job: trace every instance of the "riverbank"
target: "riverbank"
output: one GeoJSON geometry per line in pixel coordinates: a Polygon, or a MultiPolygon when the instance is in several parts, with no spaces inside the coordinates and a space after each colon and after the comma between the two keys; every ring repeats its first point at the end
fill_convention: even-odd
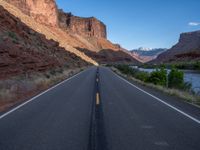
{"type": "Polygon", "coordinates": [[[195,95],[190,93],[186,91],[182,91],[177,89],[169,88],[163,86],[157,85],[151,83],[147,83],[137,79],[130,75],[122,73],[120,70],[115,67],[110,67],[113,71],[122,77],[126,79],[131,82],[135,82],[142,85],[143,86],[149,87],[169,95],[178,97],[179,98],[184,101],[193,105],[195,105],[199,107],[200,105],[200,96],[195,95]]]}
{"type": "Polygon", "coordinates": [[[189,70],[200,71],[200,61],[191,61],[189,62],[176,62],[172,63],[158,64],[152,64],[148,63],[140,65],[139,67],[147,69],[158,68],[164,67],[170,69],[168,68],[176,67],[178,69],[185,70],[189,70]]]}
{"type": "MultiPolygon", "coordinates": [[[[198,95],[200,95],[200,71],[196,70],[188,70],[178,69],[184,73],[184,82],[190,83],[191,85],[191,90],[197,94],[198,95]]],[[[156,69],[154,68],[137,68],[138,70],[146,72],[151,73],[154,71],[156,71],[156,69]]],[[[171,70],[172,69],[166,69],[167,71],[168,74],[171,70]]]]}

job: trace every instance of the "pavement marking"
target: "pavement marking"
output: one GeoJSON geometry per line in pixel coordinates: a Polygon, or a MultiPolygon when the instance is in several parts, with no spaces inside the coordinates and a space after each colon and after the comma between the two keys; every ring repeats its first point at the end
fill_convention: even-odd
{"type": "Polygon", "coordinates": [[[97,91],[96,96],[96,105],[99,105],[100,103],[99,93],[97,91]]]}
{"type": "Polygon", "coordinates": [[[28,100],[16,107],[7,112],[0,116],[0,120],[7,116],[8,115],[24,106],[37,98],[50,91],[62,84],[72,79],[73,78],[74,78],[82,73],[86,71],[85,69],[84,71],[80,72],[77,74],[59,83],[43,92],[37,95],[29,100],[28,100]]]}
{"type": "Polygon", "coordinates": [[[116,76],[130,85],[142,92],[150,96],[160,102],[164,104],[174,110],[178,112],[188,118],[199,124],[200,124],[200,120],[197,119],[188,114],[177,108],[168,103],[161,99],[153,95],[138,87],[132,83],[131,83],[115,73],[114,73],[116,76]]]}
{"type": "Polygon", "coordinates": [[[97,77],[96,80],[97,84],[99,81],[99,79],[97,77]]]}

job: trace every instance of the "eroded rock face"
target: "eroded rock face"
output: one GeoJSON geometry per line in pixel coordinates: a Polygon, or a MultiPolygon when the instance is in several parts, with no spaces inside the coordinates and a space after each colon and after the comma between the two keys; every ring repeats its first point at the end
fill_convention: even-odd
{"type": "Polygon", "coordinates": [[[13,5],[17,7],[24,13],[30,16],[36,20],[37,22],[50,26],[58,26],[58,22],[57,9],[58,11],[56,4],[54,0],[4,0],[6,1],[13,5]]]}
{"type": "Polygon", "coordinates": [[[77,34],[86,37],[106,38],[107,37],[106,32],[106,26],[100,21],[93,17],[87,18],[85,18],[74,16],[70,13],[65,13],[61,10],[58,10],[55,0],[4,0],[6,1],[13,5],[17,7],[24,13],[30,16],[38,22],[44,24],[48,26],[59,26],[65,30],[69,31],[69,32],[77,34]]]}
{"type": "MultiPolygon", "coordinates": [[[[117,61],[121,62],[125,61],[130,62],[139,62],[134,59],[131,55],[127,57],[128,53],[126,51],[125,56],[123,49],[120,45],[114,44],[108,40],[107,41],[107,36],[106,25],[94,17],[86,18],[75,16],[70,13],[66,13],[61,10],[58,10],[54,0],[4,0],[17,7],[23,12],[33,18],[38,22],[50,26],[55,26],[57,27],[48,29],[53,29],[59,34],[63,35],[62,38],[68,39],[67,43],[72,46],[78,48],[86,49],[92,52],[96,52],[99,56],[101,50],[101,56],[99,57],[104,57],[104,60],[112,61],[117,62],[117,61]],[[70,36],[64,36],[65,34],[70,36]]],[[[94,59],[96,54],[92,55],[87,55],[94,59]]],[[[99,62],[104,62],[103,60],[99,62]]],[[[89,53],[84,53],[87,54],[89,53]]]]}
{"type": "Polygon", "coordinates": [[[176,51],[177,51],[178,54],[178,51],[183,52],[188,52],[192,50],[195,50],[200,49],[200,31],[196,31],[194,32],[182,33],[180,36],[179,42],[174,46],[171,48],[176,51]]]}
{"type": "Polygon", "coordinates": [[[36,72],[42,72],[66,65],[70,68],[74,68],[83,66],[87,65],[87,63],[75,55],[67,51],[63,47],[59,47],[59,43],[52,40],[47,40],[45,36],[36,32],[20,21],[19,19],[12,15],[1,6],[0,7],[0,79],[4,78],[8,78],[12,76],[16,76],[22,74],[36,72]]]}
{"type": "Polygon", "coordinates": [[[86,37],[106,38],[107,38],[106,27],[102,22],[97,19],[93,17],[88,18],[84,18],[72,15],[71,13],[65,13],[61,10],[59,10],[59,23],[60,27],[65,29],[76,34],[86,37]]]}
{"type": "Polygon", "coordinates": [[[195,31],[193,32],[183,33],[180,35],[179,42],[170,49],[163,53],[158,56],[157,59],[156,59],[151,62],[155,63],[166,62],[181,61],[200,60],[200,31],[195,31]]]}

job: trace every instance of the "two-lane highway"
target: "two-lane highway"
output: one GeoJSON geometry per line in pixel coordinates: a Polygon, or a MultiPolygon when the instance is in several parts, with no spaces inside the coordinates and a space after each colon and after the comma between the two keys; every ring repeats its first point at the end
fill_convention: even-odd
{"type": "Polygon", "coordinates": [[[99,67],[98,80],[96,79],[97,73],[97,67],[92,67],[85,71],[55,87],[30,101],[22,106],[0,118],[0,150],[101,150],[181,150],[200,150],[200,124],[198,123],[200,115],[200,110],[192,106],[189,106],[188,112],[176,106],[176,103],[170,103],[171,96],[167,99],[170,101],[160,101],[151,95],[133,86],[114,74],[109,68],[99,67]],[[99,101],[95,100],[97,91],[99,92],[99,101]],[[97,89],[97,81],[98,82],[98,91],[97,89]]]}

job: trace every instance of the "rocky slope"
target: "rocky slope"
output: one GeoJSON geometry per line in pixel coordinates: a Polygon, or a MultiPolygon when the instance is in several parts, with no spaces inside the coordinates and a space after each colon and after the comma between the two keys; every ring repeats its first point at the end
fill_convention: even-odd
{"type": "Polygon", "coordinates": [[[137,48],[139,49],[135,49],[130,51],[133,56],[137,57],[140,61],[145,63],[150,61],[156,58],[157,58],[158,55],[166,51],[168,49],[160,48],[149,49],[137,48]]]}
{"type": "Polygon", "coordinates": [[[68,66],[70,68],[75,68],[88,65],[87,63],[75,55],[67,51],[63,47],[59,47],[59,43],[52,40],[47,40],[44,35],[40,34],[27,26],[27,25],[23,23],[17,18],[6,10],[0,5],[0,73],[0,79],[27,73],[34,72],[42,72],[64,66],[68,66]]]}
{"type": "Polygon", "coordinates": [[[136,65],[141,63],[140,61],[130,55],[130,53],[122,50],[116,51],[114,51],[110,49],[103,49],[97,52],[92,51],[82,48],[76,48],[83,52],[87,55],[93,58],[98,62],[104,64],[117,64],[121,63],[126,64],[134,64],[136,65]]]}
{"type": "Polygon", "coordinates": [[[112,56],[113,52],[118,52],[123,53],[122,48],[114,44],[107,40],[107,36],[106,27],[102,22],[97,19],[93,17],[89,18],[84,18],[75,16],[70,13],[66,13],[61,10],[58,10],[56,4],[54,0],[5,0],[0,3],[2,5],[12,13],[18,17],[25,23],[33,29],[45,35],[48,39],[52,39],[58,42],[62,46],[71,52],[72,52],[79,56],[83,59],[90,62],[90,63],[97,64],[93,57],[89,57],[82,52],[76,49],[86,49],[90,51],[98,53],[102,50],[107,49],[111,50],[111,54],[104,56],[111,60],[109,57],[112,56]]]}
{"type": "Polygon", "coordinates": [[[163,53],[158,56],[157,59],[153,60],[152,63],[172,62],[183,61],[191,61],[200,60],[200,31],[196,31],[194,32],[182,33],[180,36],[179,42],[170,49],[163,53]]]}
{"type": "MultiPolygon", "coordinates": [[[[58,42],[60,46],[65,48],[68,51],[73,53],[84,60],[95,65],[98,63],[91,58],[82,53],[73,47],[77,46],[85,46],[86,44],[90,45],[80,40],[75,35],[69,34],[66,32],[65,32],[58,27],[48,25],[40,23],[36,18],[36,20],[32,17],[26,14],[20,9],[16,7],[14,1],[18,1],[19,0],[14,0],[10,3],[6,2],[6,0],[1,0],[0,3],[1,7],[2,6],[12,14],[17,17],[24,23],[32,29],[40,33],[45,35],[48,40],[53,39],[53,40],[58,42]]],[[[26,0],[25,3],[28,3],[28,1],[32,1],[35,2],[40,0],[26,0]]],[[[48,1],[44,1],[47,5],[48,3],[48,1]]],[[[44,17],[48,20],[50,18],[46,17],[44,17]]],[[[54,0],[50,0],[53,1],[54,3],[54,0]]],[[[50,19],[49,22],[51,22],[50,19]]]]}

